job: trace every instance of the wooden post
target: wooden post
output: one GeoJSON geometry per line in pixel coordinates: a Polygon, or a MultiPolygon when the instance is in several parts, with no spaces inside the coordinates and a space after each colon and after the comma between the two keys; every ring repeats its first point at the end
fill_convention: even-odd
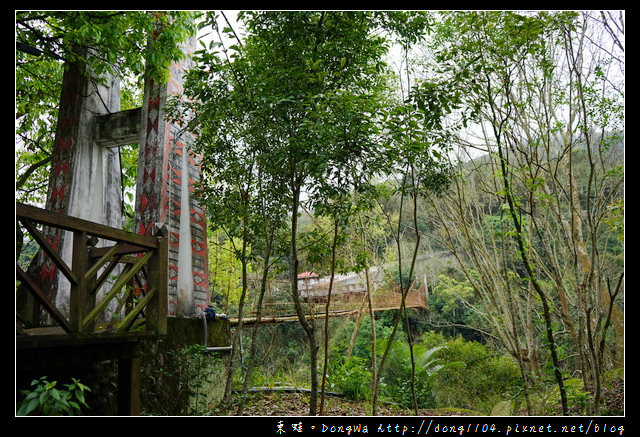
{"type": "Polygon", "coordinates": [[[150,259],[148,265],[149,278],[151,283],[150,286],[156,290],[156,294],[147,305],[146,314],[147,312],[147,330],[154,331],[156,335],[167,335],[167,329],[168,299],[167,291],[168,273],[168,237],[160,235],[158,237],[158,246],[154,254],[150,259]]]}
{"type": "Polygon", "coordinates": [[[76,283],[71,282],[69,307],[70,321],[72,332],[85,332],[93,330],[93,323],[88,326],[83,326],[83,319],[86,314],[88,301],[88,297],[87,282],[85,278],[85,274],[88,264],[87,233],[83,231],[74,231],[73,235],[72,258],[72,270],[76,278],[76,283]]]}
{"type": "Polygon", "coordinates": [[[120,358],[118,361],[118,415],[125,416],[136,416],[140,414],[140,388],[141,366],[141,359],[135,356],[128,358],[120,358]]]}

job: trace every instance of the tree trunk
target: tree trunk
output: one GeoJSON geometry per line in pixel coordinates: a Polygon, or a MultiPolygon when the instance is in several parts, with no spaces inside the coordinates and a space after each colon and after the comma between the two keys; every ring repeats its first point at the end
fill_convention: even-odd
{"type": "Polygon", "coordinates": [[[372,415],[377,416],[377,385],[376,387],[377,380],[376,357],[376,330],[374,312],[374,306],[372,294],[371,280],[368,266],[365,269],[367,295],[369,306],[369,313],[371,321],[371,360],[372,382],[372,396],[375,396],[375,400],[372,403],[372,415]]]}
{"type": "Polygon", "coordinates": [[[500,163],[501,174],[503,181],[505,193],[515,230],[515,237],[521,259],[527,272],[531,284],[539,297],[543,307],[543,314],[545,322],[547,339],[554,370],[554,375],[560,392],[562,409],[563,415],[568,415],[568,402],[560,367],[554,336],[551,317],[551,312],[546,294],[541,287],[531,266],[524,244],[521,224],[517,216],[513,196],[508,178],[506,166],[506,162],[500,142],[500,133],[496,132],[496,139],[498,143],[498,151],[500,163]]]}
{"type": "Polygon", "coordinates": [[[301,325],[306,334],[309,341],[310,353],[310,367],[311,389],[309,412],[309,416],[315,416],[317,412],[318,383],[317,358],[318,349],[315,331],[315,327],[312,321],[307,320],[300,298],[297,278],[298,274],[299,264],[297,249],[297,237],[298,215],[301,188],[299,182],[295,180],[295,172],[292,181],[292,195],[291,234],[291,263],[290,268],[291,292],[298,318],[301,325]]]}
{"type": "MultiPolygon", "coordinates": [[[[250,353],[248,359],[248,365],[243,384],[243,396],[247,393],[251,380],[252,373],[254,368],[255,358],[257,347],[257,343],[256,339],[258,330],[261,322],[263,301],[267,286],[270,259],[271,249],[271,237],[267,237],[265,243],[266,244],[264,256],[263,271],[257,305],[256,312],[256,318],[252,333],[250,353]]],[[[236,414],[237,416],[242,415],[244,406],[244,399],[240,401],[236,414]]]]}
{"type": "Polygon", "coordinates": [[[235,360],[236,350],[240,349],[239,353],[242,361],[242,346],[243,324],[243,315],[247,289],[247,258],[246,254],[247,238],[247,226],[245,221],[243,221],[243,233],[241,254],[242,274],[242,289],[240,301],[238,305],[238,324],[234,342],[231,352],[229,366],[227,372],[227,378],[223,400],[223,403],[227,403],[231,400],[233,377],[235,370],[235,360]],[[235,343],[239,344],[241,348],[237,348],[235,343]]]}
{"type": "Polygon", "coordinates": [[[332,257],[330,271],[330,280],[325,311],[324,338],[324,364],[322,377],[321,392],[320,407],[319,414],[323,415],[325,395],[326,378],[328,366],[329,348],[328,349],[329,335],[329,314],[331,299],[335,270],[335,262],[338,231],[339,228],[337,218],[334,222],[334,232],[332,246],[332,257]]]}

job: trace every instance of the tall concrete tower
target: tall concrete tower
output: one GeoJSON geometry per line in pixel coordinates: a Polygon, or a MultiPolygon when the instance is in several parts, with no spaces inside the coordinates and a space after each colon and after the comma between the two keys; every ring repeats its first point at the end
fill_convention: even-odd
{"type": "MultiPolygon", "coordinates": [[[[64,76],[58,122],[52,156],[48,193],[45,208],[51,210],[117,228],[122,228],[122,183],[118,146],[139,143],[135,214],[135,232],[151,236],[158,227],[165,227],[169,239],[168,304],[169,316],[194,316],[209,303],[207,239],[205,213],[194,197],[194,186],[200,175],[199,157],[191,153],[194,136],[164,119],[167,99],[182,92],[183,76],[189,64],[195,41],[190,41],[184,48],[186,56],[182,62],[172,65],[168,82],[160,84],[148,79],[145,83],[144,101],[141,108],[120,112],[120,88],[118,79],[94,80],[83,64],[68,65],[64,76]]],[[[61,309],[68,307],[69,283],[56,270],[56,265],[43,253],[39,253],[37,261],[30,270],[36,273],[42,286],[61,309]]],[[[70,239],[63,230],[49,229],[44,232],[52,247],[66,260],[70,259],[70,239]]]]}
{"type": "MultiPolygon", "coordinates": [[[[190,148],[195,138],[180,127],[166,120],[165,110],[167,99],[173,96],[180,96],[183,90],[183,76],[190,63],[188,56],[183,62],[172,65],[170,80],[164,85],[147,80],[142,110],[142,129],[140,142],[136,206],[136,233],[149,234],[155,224],[166,225],[169,235],[169,266],[168,279],[169,315],[192,316],[197,314],[197,308],[203,309],[209,302],[206,232],[205,212],[193,196],[194,183],[198,181],[200,172],[200,158],[191,152],[190,148]]],[[[191,41],[184,47],[187,54],[192,52],[195,41],[191,41]]]]}

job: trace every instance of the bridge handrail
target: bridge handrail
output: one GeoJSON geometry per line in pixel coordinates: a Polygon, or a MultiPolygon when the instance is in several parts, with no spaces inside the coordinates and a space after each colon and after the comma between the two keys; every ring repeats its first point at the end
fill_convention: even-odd
{"type": "MultiPolygon", "coordinates": [[[[95,334],[98,330],[122,333],[130,332],[135,322],[144,313],[144,332],[160,335],[166,334],[167,324],[167,278],[168,246],[167,237],[161,234],[151,237],[135,234],[93,222],[16,202],[16,219],[26,230],[57,269],[69,280],[70,288],[68,315],[64,314],[47,295],[41,281],[22,269],[16,260],[17,279],[21,282],[21,286],[50,317],[68,334],[95,334]],[[72,254],[70,264],[63,260],[58,248],[46,236],[45,228],[72,232],[72,254]],[[120,294],[123,315],[116,323],[112,320],[108,330],[97,326],[98,318],[107,311],[108,304],[120,294]],[[100,301],[97,301],[98,291],[105,283],[116,267],[121,264],[125,265],[117,280],[100,301]],[[106,243],[113,242],[112,246],[94,247],[95,239],[90,237],[97,237],[106,243]],[[137,284],[136,290],[129,286],[134,280],[137,284]],[[37,229],[37,225],[43,225],[43,232],[37,229]]],[[[35,317],[30,317],[30,328],[37,324],[35,317]]],[[[16,316],[19,310],[16,306],[16,316]]]]}

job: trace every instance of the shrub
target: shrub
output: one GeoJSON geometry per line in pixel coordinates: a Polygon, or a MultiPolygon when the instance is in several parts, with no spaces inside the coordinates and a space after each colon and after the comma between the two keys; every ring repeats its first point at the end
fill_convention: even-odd
{"type": "Polygon", "coordinates": [[[421,338],[426,347],[444,346],[440,356],[446,362],[458,362],[464,365],[453,368],[444,368],[433,379],[433,389],[436,395],[438,406],[465,408],[489,413],[495,404],[504,399],[513,397],[522,384],[519,369],[514,359],[507,355],[498,354],[481,343],[471,341],[467,341],[460,337],[452,340],[435,333],[427,333],[421,338]]]}
{"type": "Polygon", "coordinates": [[[80,413],[82,407],[88,407],[85,400],[84,391],[90,391],[89,387],[85,386],[76,379],[72,378],[73,383],[62,385],[66,388],[61,389],[57,387],[57,381],[48,382],[45,375],[38,379],[31,381],[32,390],[21,390],[24,398],[18,406],[17,412],[17,416],[34,415],[54,416],[67,415],[75,415],[80,413]]]}
{"type": "MultiPolygon", "coordinates": [[[[390,348],[386,366],[383,372],[383,391],[392,401],[397,403],[404,408],[414,408],[411,382],[411,375],[412,371],[411,356],[409,345],[403,341],[395,341],[390,348]]],[[[436,375],[445,368],[459,365],[459,363],[443,360],[438,351],[444,347],[439,346],[430,348],[423,344],[415,344],[413,348],[415,367],[415,389],[418,408],[436,408],[436,398],[433,388],[433,382],[436,375]]],[[[381,342],[382,349],[385,342],[381,342]]]]}
{"type": "Polygon", "coordinates": [[[355,400],[362,400],[371,398],[371,381],[372,375],[367,366],[367,361],[358,357],[352,357],[346,361],[341,357],[333,362],[327,380],[329,390],[335,390],[355,400]]]}

